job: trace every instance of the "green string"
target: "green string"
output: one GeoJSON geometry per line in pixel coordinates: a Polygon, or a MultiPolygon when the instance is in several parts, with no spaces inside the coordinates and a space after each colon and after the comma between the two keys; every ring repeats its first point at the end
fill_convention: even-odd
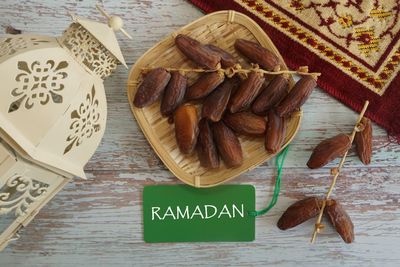
{"type": "Polygon", "coordinates": [[[279,194],[280,192],[281,180],[283,165],[289,149],[288,145],[284,150],[280,152],[276,158],[277,174],[274,191],[273,196],[268,206],[265,208],[261,210],[257,211],[250,211],[249,214],[251,216],[259,216],[264,214],[274,207],[278,200],[279,194]]]}

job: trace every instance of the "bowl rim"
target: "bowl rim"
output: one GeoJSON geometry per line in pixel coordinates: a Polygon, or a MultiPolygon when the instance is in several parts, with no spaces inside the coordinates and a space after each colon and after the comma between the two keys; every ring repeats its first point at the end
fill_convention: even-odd
{"type": "MultiPolygon", "coordinates": [[[[253,169],[275,156],[288,146],[297,134],[300,127],[303,115],[302,108],[294,116],[298,118],[296,122],[293,133],[277,153],[271,155],[267,158],[263,158],[250,166],[245,166],[245,168],[230,176],[217,182],[208,184],[201,184],[200,176],[190,175],[194,177],[192,184],[188,179],[181,178],[189,175],[186,171],[179,167],[169,154],[166,156],[164,152],[165,150],[160,146],[155,146],[159,142],[148,132],[144,128],[141,122],[142,120],[141,116],[146,120],[143,110],[134,106],[133,103],[133,96],[130,89],[132,85],[130,84],[131,78],[141,65],[142,61],[155,49],[164,42],[168,41],[172,38],[199,23],[205,20],[211,21],[211,18],[220,22],[226,21],[228,23],[234,22],[242,25],[248,29],[260,43],[269,42],[270,48],[280,60],[284,68],[288,69],[280,53],[263,29],[252,19],[248,16],[239,12],[231,10],[226,10],[222,11],[217,11],[201,17],[169,34],[146,51],[135,63],[130,69],[127,82],[127,94],[130,107],[136,121],[150,145],[160,159],[172,174],[181,181],[191,186],[199,188],[204,188],[213,187],[227,182],[235,178],[245,172],[253,169]]],[[[293,75],[290,75],[291,83],[293,83],[293,75]]]]}

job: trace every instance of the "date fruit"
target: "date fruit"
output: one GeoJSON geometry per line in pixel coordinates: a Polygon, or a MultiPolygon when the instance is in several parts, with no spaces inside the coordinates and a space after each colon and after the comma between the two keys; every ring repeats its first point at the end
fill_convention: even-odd
{"type": "Polygon", "coordinates": [[[267,152],[274,154],[278,152],[281,148],[285,138],[286,134],[286,127],[285,118],[283,117],[279,117],[274,110],[271,110],[268,114],[268,119],[265,137],[265,148],[267,152]]]}
{"type": "Polygon", "coordinates": [[[328,215],[329,219],[336,230],[342,238],[346,243],[352,243],[354,240],[354,226],[352,222],[350,217],[341,205],[335,200],[328,200],[326,205],[325,212],[328,215]]]}
{"type": "Polygon", "coordinates": [[[273,108],[287,95],[289,86],[289,82],[288,80],[290,76],[283,74],[282,75],[278,75],[273,78],[271,82],[267,83],[265,82],[261,90],[261,92],[254,102],[252,106],[252,110],[255,114],[262,115],[266,115],[269,110],[273,108]]]}
{"type": "Polygon", "coordinates": [[[307,163],[307,166],[311,169],[316,169],[325,166],[326,164],[340,156],[344,155],[344,153],[350,149],[351,145],[351,141],[349,136],[345,134],[339,134],[331,138],[324,140],[317,145],[314,150],[307,163]]]}
{"type": "Polygon", "coordinates": [[[175,110],[183,101],[187,85],[187,79],[184,75],[179,72],[172,72],[170,80],[166,88],[161,102],[161,106],[160,110],[162,115],[166,117],[172,115],[175,110]]]}
{"type": "Polygon", "coordinates": [[[191,60],[200,66],[209,69],[216,69],[221,59],[220,55],[214,52],[210,51],[210,49],[196,40],[191,38],[187,35],[179,34],[175,39],[175,43],[182,53],[191,60]]]}
{"type": "Polygon", "coordinates": [[[199,160],[202,167],[213,169],[219,168],[219,156],[213,138],[213,134],[207,118],[202,118],[199,123],[199,134],[197,144],[197,151],[199,160]]]}
{"type": "Polygon", "coordinates": [[[236,49],[252,63],[256,63],[266,70],[271,71],[275,69],[280,65],[278,57],[273,53],[269,50],[254,42],[242,39],[237,39],[234,45],[236,49]]]}
{"type": "Polygon", "coordinates": [[[245,110],[250,107],[250,106],[259,93],[265,80],[262,74],[257,72],[251,72],[248,76],[248,78],[241,83],[239,87],[231,98],[229,104],[229,109],[231,113],[239,112],[240,111],[245,110]]]}
{"type": "Polygon", "coordinates": [[[277,224],[278,228],[282,230],[286,230],[294,227],[318,215],[320,211],[322,204],[322,200],[315,197],[309,197],[302,200],[296,202],[287,208],[287,209],[279,219],[277,224]]]}
{"type": "Polygon", "coordinates": [[[199,131],[198,124],[198,119],[196,107],[193,105],[186,104],[188,105],[183,105],[179,107],[176,111],[174,120],[175,124],[175,134],[178,146],[180,150],[183,154],[190,154],[193,150],[195,148],[199,131]]]}
{"type": "Polygon", "coordinates": [[[233,113],[235,114],[229,113],[225,114],[223,120],[225,124],[237,133],[249,136],[262,136],[265,132],[267,123],[263,117],[256,115],[250,112],[245,111],[243,112],[233,113]]]}
{"type": "Polygon", "coordinates": [[[188,87],[186,91],[185,98],[188,100],[193,100],[200,99],[208,95],[209,94],[214,90],[224,81],[224,77],[225,77],[223,72],[217,71],[218,72],[213,72],[205,73],[200,76],[195,83],[188,87]]]}
{"type": "Polygon", "coordinates": [[[356,133],[354,141],[356,145],[356,149],[358,156],[362,162],[362,163],[366,165],[370,164],[372,153],[372,127],[371,122],[368,118],[364,117],[363,117],[361,121],[362,131],[356,133]]]}
{"type": "Polygon", "coordinates": [[[237,59],[231,54],[228,52],[224,50],[219,47],[209,44],[204,46],[213,52],[216,53],[220,56],[221,60],[220,61],[222,68],[228,68],[233,66],[238,63],[237,59]]]}
{"type": "Polygon", "coordinates": [[[227,78],[221,85],[210,94],[206,98],[203,104],[202,111],[202,117],[208,118],[210,121],[216,122],[220,120],[228,104],[232,92],[236,87],[239,81],[235,78],[227,78]]]}
{"type": "Polygon", "coordinates": [[[234,132],[221,121],[212,124],[212,128],[214,136],[215,144],[216,142],[218,152],[225,164],[228,168],[237,167],[241,165],[243,161],[243,154],[240,142],[234,132]]]}
{"type": "Polygon", "coordinates": [[[171,75],[166,69],[162,68],[155,68],[145,75],[144,79],[138,88],[133,101],[134,106],[141,108],[148,106],[152,104],[157,101],[163,92],[167,85],[171,77],[171,75]]]}
{"type": "Polygon", "coordinates": [[[289,115],[294,111],[302,106],[308,98],[317,84],[316,79],[310,76],[304,76],[299,80],[288,94],[280,103],[276,109],[278,115],[282,117],[289,115]]]}

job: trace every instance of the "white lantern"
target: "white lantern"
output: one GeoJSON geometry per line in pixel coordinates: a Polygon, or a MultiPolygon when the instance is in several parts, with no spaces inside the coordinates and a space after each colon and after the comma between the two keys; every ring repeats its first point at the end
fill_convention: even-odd
{"type": "Polygon", "coordinates": [[[0,78],[1,82],[0,99],[0,251],[16,235],[19,229],[27,225],[42,207],[74,176],[85,178],[83,168],[98,147],[105,130],[107,113],[106,99],[102,80],[110,75],[119,62],[126,66],[114,32],[122,29],[122,20],[117,17],[109,17],[108,25],[72,16],[73,21],[60,38],[32,35],[22,35],[8,36],[0,41],[0,78]]]}

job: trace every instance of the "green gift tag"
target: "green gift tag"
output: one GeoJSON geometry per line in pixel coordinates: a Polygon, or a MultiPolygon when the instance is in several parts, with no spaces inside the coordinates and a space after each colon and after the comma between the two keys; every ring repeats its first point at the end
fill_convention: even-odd
{"type": "Polygon", "coordinates": [[[255,211],[255,188],[250,185],[224,185],[211,188],[199,189],[184,185],[157,185],[155,186],[145,186],[143,194],[144,238],[145,242],[155,243],[162,242],[193,242],[216,241],[253,241],[255,238],[255,217],[248,214],[251,211],[255,211]]]}

